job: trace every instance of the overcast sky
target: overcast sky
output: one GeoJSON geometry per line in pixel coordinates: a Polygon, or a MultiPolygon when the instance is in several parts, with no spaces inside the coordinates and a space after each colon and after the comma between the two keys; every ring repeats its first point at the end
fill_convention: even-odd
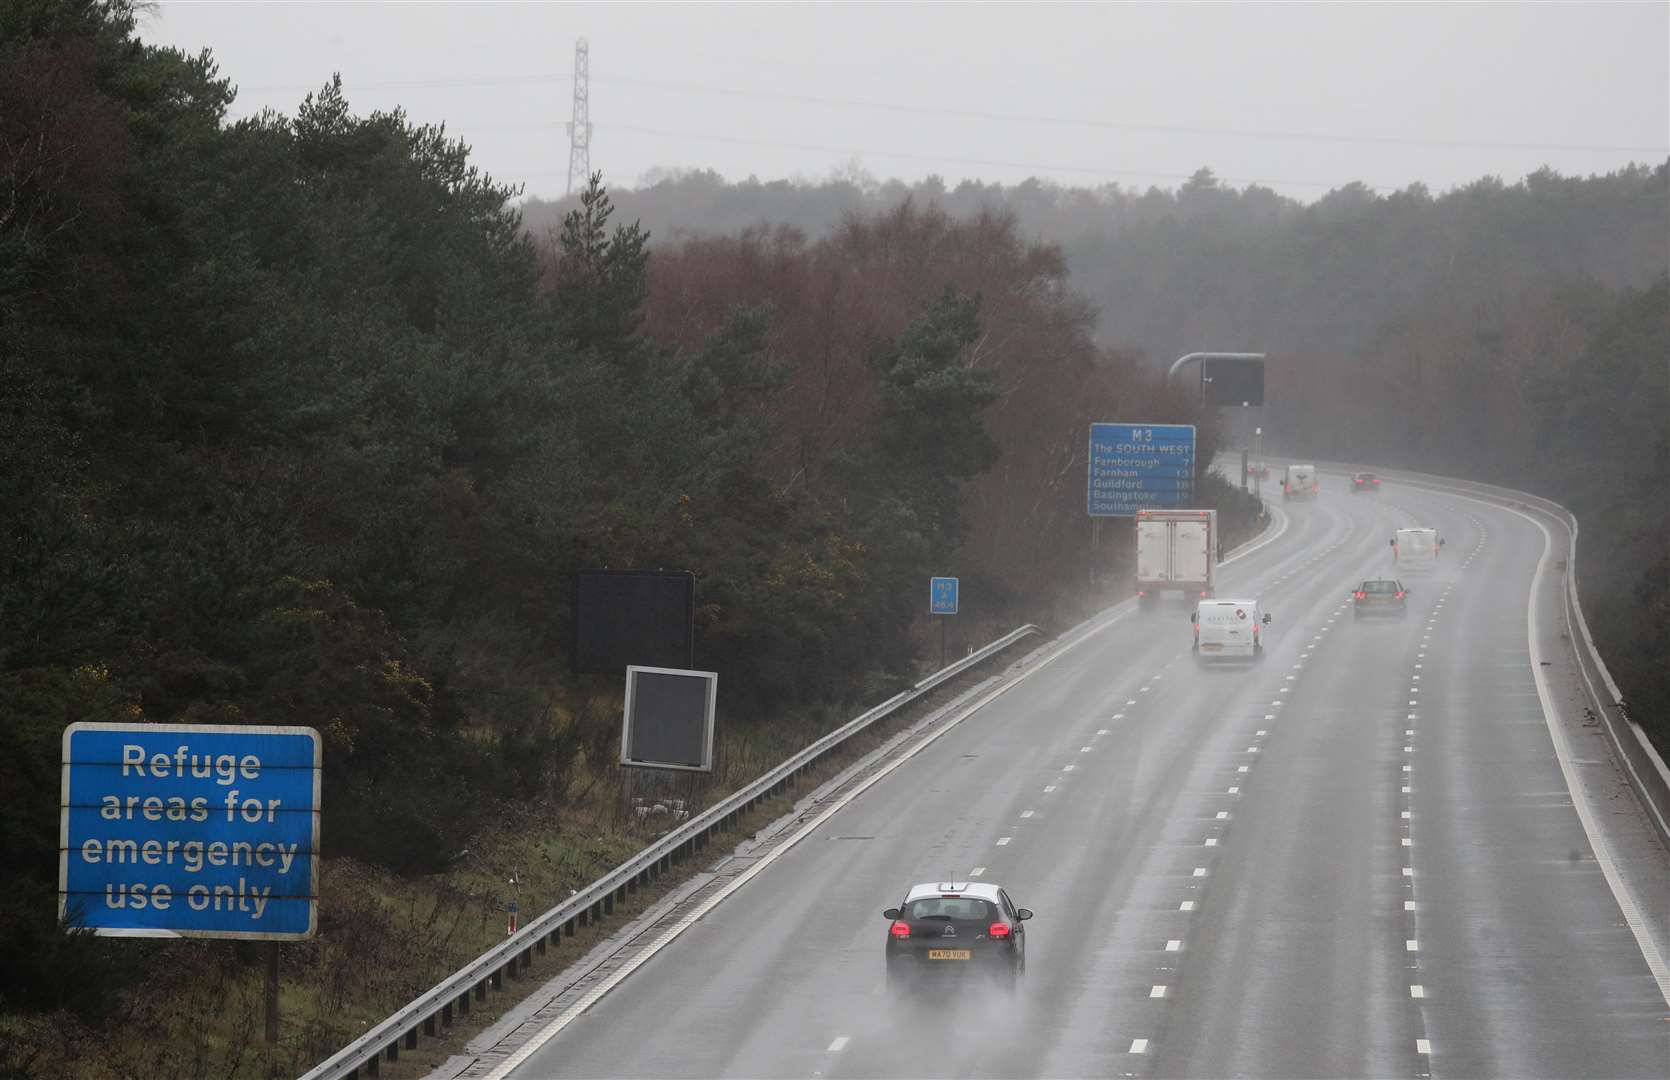
{"type": "Polygon", "coordinates": [[[1546,164],[1564,173],[1606,172],[1632,161],[1662,162],[1670,149],[1670,3],[1633,4],[860,4],[252,3],[164,2],[140,27],[145,40],[193,51],[208,47],[240,89],[235,117],[272,107],[290,113],[305,94],[339,71],[356,113],[403,106],[415,120],[441,121],[473,147],[475,162],[500,180],[525,184],[529,194],[556,197],[566,188],[575,40],[590,40],[591,165],[617,186],[635,186],[655,168],[712,168],[730,179],[822,178],[853,163],[880,178],[1015,181],[1034,175],[1069,184],[1175,185],[1203,164],[1236,185],[1257,181],[1304,200],[1354,180],[1388,191],[1419,181],[1438,191],[1490,174],[1512,181],[1546,164]]]}

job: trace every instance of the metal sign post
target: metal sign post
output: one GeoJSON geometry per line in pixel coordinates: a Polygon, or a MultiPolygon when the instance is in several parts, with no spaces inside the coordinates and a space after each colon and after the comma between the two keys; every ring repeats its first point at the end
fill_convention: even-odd
{"type": "Polygon", "coordinates": [[[959,579],[955,577],[932,577],[930,583],[930,615],[940,616],[942,653],[941,668],[946,668],[948,661],[948,648],[947,639],[948,629],[946,616],[956,615],[958,609],[959,595],[959,579]]]}
{"type": "Polygon", "coordinates": [[[62,741],[59,914],[64,927],[105,936],[168,938],[195,937],[267,940],[264,1038],[270,1047],[279,1042],[280,941],[314,936],[317,921],[322,754],[319,732],[306,727],[76,723],[67,726],[62,741]]]}
{"type": "Polygon", "coordinates": [[[265,1040],[270,1045],[277,1045],[280,1033],[279,1007],[280,943],[273,941],[268,943],[265,1013],[265,1040]]]}

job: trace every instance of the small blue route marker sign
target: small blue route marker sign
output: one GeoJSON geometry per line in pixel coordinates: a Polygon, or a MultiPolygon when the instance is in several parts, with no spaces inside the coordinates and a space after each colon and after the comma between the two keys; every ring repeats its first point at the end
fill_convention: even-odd
{"type": "Polygon", "coordinates": [[[930,585],[930,615],[955,615],[958,609],[958,597],[959,579],[955,577],[932,577],[930,585]]]}
{"type": "Polygon", "coordinates": [[[317,925],[321,776],[321,746],[319,732],[307,727],[75,723],[63,735],[59,912],[66,925],[109,936],[206,937],[279,940],[312,937],[317,925]]]}

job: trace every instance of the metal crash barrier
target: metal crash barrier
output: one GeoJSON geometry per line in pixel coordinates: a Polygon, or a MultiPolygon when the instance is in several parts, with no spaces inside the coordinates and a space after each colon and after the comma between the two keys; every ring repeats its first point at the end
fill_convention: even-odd
{"type": "Polygon", "coordinates": [[[640,886],[651,883],[672,866],[705,849],[713,836],[735,827],[741,816],[762,802],[785,793],[798,776],[853,735],[1040,629],[1028,623],[939,671],[818,740],[766,774],[669,833],[486,952],[303,1075],[302,1080],[355,1080],[362,1074],[376,1077],[381,1063],[396,1061],[402,1048],[415,1051],[420,1033],[429,1036],[470,1012],[473,1002],[485,1001],[490,989],[501,989],[506,975],[514,978],[532,965],[533,959],[575,932],[613,913],[615,905],[640,886]]]}

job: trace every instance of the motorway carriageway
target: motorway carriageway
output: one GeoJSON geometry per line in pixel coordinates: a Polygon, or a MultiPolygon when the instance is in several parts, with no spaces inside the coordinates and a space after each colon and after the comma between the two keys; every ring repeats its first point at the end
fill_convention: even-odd
{"type": "Polygon", "coordinates": [[[1030,671],[829,817],[600,998],[510,1053],[485,1056],[466,1075],[532,1077],[1213,1076],[1664,1077],[1670,1068],[1670,1011],[1662,962],[1670,860],[1581,718],[1572,665],[1557,622],[1565,532],[1497,505],[1387,481],[1380,495],[1349,495],[1344,477],[1326,473],[1319,501],[1277,506],[1285,531],[1222,568],[1220,596],[1257,596],[1273,615],[1264,663],[1196,671],[1186,606],[1169,596],[1154,614],[1127,614],[1030,671]],[[1030,909],[1028,970],[1014,999],[983,988],[934,988],[890,996],[883,989],[884,909],[913,882],[948,878],[994,881],[1030,909]],[[1353,624],[1348,595],[1362,577],[1392,573],[1388,539],[1397,526],[1434,525],[1447,540],[1438,572],[1412,578],[1408,621],[1353,624]],[[1606,831],[1598,860],[1556,755],[1545,704],[1573,744],[1565,765],[1589,792],[1581,807],[1606,831]]]}

